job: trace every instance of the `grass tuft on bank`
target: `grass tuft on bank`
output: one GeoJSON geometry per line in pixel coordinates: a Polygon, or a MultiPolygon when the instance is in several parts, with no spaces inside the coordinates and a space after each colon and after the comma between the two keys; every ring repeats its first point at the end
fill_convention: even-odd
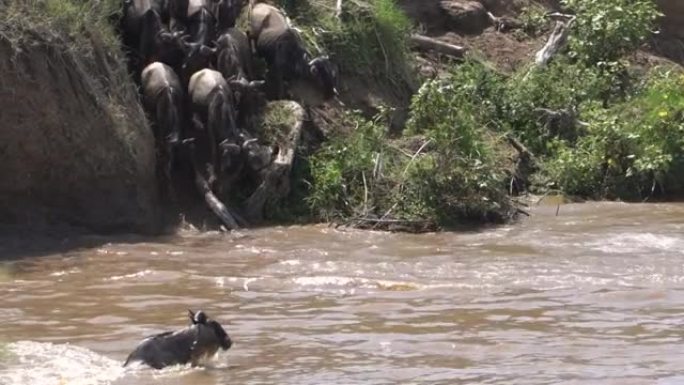
{"type": "Polygon", "coordinates": [[[25,31],[32,31],[46,39],[60,37],[66,37],[69,41],[68,48],[86,55],[92,53],[92,37],[103,43],[105,49],[118,51],[120,46],[119,39],[115,32],[115,22],[121,13],[121,2],[116,0],[99,0],[91,1],[69,0],[6,0],[4,5],[0,10],[0,24],[4,25],[3,36],[10,40],[26,38],[25,31]]]}
{"type": "Polygon", "coordinates": [[[335,0],[299,0],[295,1],[281,0],[280,4],[284,7],[299,29],[308,45],[317,53],[328,53],[340,69],[341,74],[345,77],[357,78],[369,83],[374,82],[400,96],[408,96],[415,85],[416,79],[412,69],[412,56],[409,49],[408,40],[413,27],[410,20],[395,4],[394,0],[344,1],[341,17],[336,17],[335,0]]]}

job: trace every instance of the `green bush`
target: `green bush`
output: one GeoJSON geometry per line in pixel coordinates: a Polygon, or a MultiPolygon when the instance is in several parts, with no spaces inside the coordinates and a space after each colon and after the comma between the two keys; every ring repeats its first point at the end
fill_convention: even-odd
{"type": "Polygon", "coordinates": [[[387,146],[386,133],[382,126],[376,122],[365,120],[357,115],[351,115],[347,117],[358,124],[356,130],[350,135],[339,134],[324,144],[323,148],[310,159],[312,178],[312,192],[308,199],[309,204],[316,215],[325,220],[330,220],[362,215],[369,211],[380,210],[386,206],[387,202],[376,202],[375,183],[381,176],[377,171],[377,164],[383,161],[382,157],[387,154],[391,154],[387,146]]]}
{"type": "Polygon", "coordinates": [[[540,155],[549,153],[547,145],[552,139],[560,137],[570,139],[576,138],[580,134],[575,127],[564,125],[548,119],[548,111],[575,113],[581,110],[586,102],[597,99],[610,88],[605,77],[601,77],[595,69],[572,63],[561,58],[542,68],[534,68],[530,70],[521,70],[510,77],[506,82],[502,108],[503,114],[498,117],[503,130],[515,133],[533,153],[540,155]]]}
{"type": "Polygon", "coordinates": [[[358,128],[350,135],[341,135],[332,139],[311,160],[313,184],[309,202],[316,213],[324,219],[370,216],[411,221],[429,221],[442,226],[449,226],[465,222],[486,222],[502,220],[510,216],[513,209],[505,188],[509,169],[498,138],[487,128],[487,121],[498,106],[490,100],[498,95],[499,75],[474,62],[459,67],[449,78],[427,82],[413,98],[406,136],[396,140],[388,140],[386,124],[382,119],[368,121],[355,117],[358,128]]]}
{"type": "Polygon", "coordinates": [[[536,37],[545,32],[549,29],[550,24],[549,20],[546,16],[547,11],[543,6],[533,3],[523,8],[518,18],[522,24],[523,31],[530,36],[536,37]]]}
{"type": "Polygon", "coordinates": [[[443,223],[467,220],[491,220],[504,218],[510,209],[504,186],[508,176],[502,154],[502,147],[498,139],[491,131],[492,118],[500,115],[501,76],[479,64],[467,62],[454,71],[449,78],[430,81],[423,85],[412,101],[410,118],[407,129],[409,133],[422,135],[434,144],[426,160],[417,165],[416,171],[428,189],[419,188],[413,193],[422,197],[421,201],[428,202],[427,206],[433,208],[433,214],[443,223]]]}
{"type": "Polygon", "coordinates": [[[625,54],[634,50],[648,37],[654,27],[654,23],[659,14],[654,0],[563,0],[561,4],[576,14],[576,19],[571,32],[569,43],[571,54],[583,62],[589,65],[614,62],[625,54]]]}
{"type": "Polygon", "coordinates": [[[667,71],[655,73],[641,92],[628,101],[607,110],[597,106],[585,115],[590,124],[587,133],[574,143],[558,140],[553,143],[555,151],[543,164],[539,182],[558,188],[569,194],[605,198],[642,199],[655,194],[684,194],[684,75],[678,72],[667,71]]]}

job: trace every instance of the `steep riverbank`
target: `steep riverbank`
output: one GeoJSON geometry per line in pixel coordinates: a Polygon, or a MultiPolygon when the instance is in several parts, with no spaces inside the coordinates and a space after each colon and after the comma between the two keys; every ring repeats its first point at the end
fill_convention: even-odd
{"type": "MultiPolygon", "coordinates": [[[[529,72],[536,51],[543,46],[554,26],[544,13],[560,9],[558,1],[398,1],[398,9],[391,0],[344,2],[338,19],[332,0],[281,2],[315,53],[329,53],[341,69],[340,95],[347,108],[331,105],[312,110],[313,123],[304,125],[287,198],[266,203],[266,221],[335,221],[361,227],[419,231],[464,224],[503,222],[519,213],[515,195],[553,190],[589,198],[640,199],[678,195],[683,191],[676,171],[684,158],[676,146],[669,146],[683,120],[678,69],[652,53],[682,61],[677,50],[682,38],[679,7],[668,1],[657,2],[666,15],[660,21],[664,33],[617,53],[614,66],[597,70],[588,55],[585,64],[578,64],[578,44],[592,35],[571,35],[570,48],[545,70],[529,72]],[[418,33],[464,49],[468,62],[416,46],[411,35],[418,33]],[[665,64],[671,70],[649,75],[652,67],[665,64]],[[632,47],[650,48],[633,54],[632,47]],[[622,68],[625,54],[630,64],[622,68]]],[[[30,6],[17,1],[0,10],[1,87],[0,92],[0,222],[27,225],[66,223],[98,230],[156,230],[163,224],[156,183],[153,139],[111,25],[119,8],[119,1],[109,0],[86,5],[68,0],[52,0],[30,6]]],[[[204,223],[209,212],[190,208],[183,213],[195,223],[204,223]]],[[[574,31],[582,32],[582,12],[574,31]]]]}
{"type": "Polygon", "coordinates": [[[82,29],[66,30],[64,26],[75,21],[68,19],[68,14],[45,8],[12,2],[0,11],[0,157],[0,216],[4,224],[22,224],[38,227],[64,223],[104,231],[148,231],[155,227],[159,211],[154,171],[155,155],[153,138],[117,46],[105,40],[111,32],[105,23],[97,23],[97,13],[88,14],[92,19],[82,29]]]}

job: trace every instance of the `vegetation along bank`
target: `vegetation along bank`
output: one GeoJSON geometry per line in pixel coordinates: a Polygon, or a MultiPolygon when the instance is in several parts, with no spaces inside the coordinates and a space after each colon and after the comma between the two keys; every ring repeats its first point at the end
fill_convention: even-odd
{"type": "MultiPolygon", "coordinates": [[[[673,2],[628,0],[499,1],[285,0],[274,4],[283,8],[312,57],[329,56],[336,69],[339,100],[306,107],[301,112],[280,95],[265,95],[269,101],[257,109],[255,120],[244,127],[261,148],[245,154],[268,154],[269,172],[243,173],[228,182],[229,187],[211,190],[218,201],[247,223],[329,221],[367,228],[419,231],[508,221],[525,211],[520,195],[554,193],[581,198],[638,200],[679,198],[684,190],[682,174],[684,158],[684,76],[681,72],[683,31],[677,21],[684,10],[673,2]],[[269,188],[258,190],[269,179],[269,188]]],[[[120,1],[45,0],[39,1],[4,1],[0,10],[0,49],[3,53],[0,98],[0,211],[6,222],[37,224],[66,222],[100,230],[155,229],[184,213],[186,220],[216,225],[190,167],[177,166],[176,198],[169,200],[158,182],[161,175],[150,113],[140,105],[142,99],[116,29],[123,8],[120,1]]],[[[269,80],[268,64],[256,56],[257,80],[269,80]]],[[[249,30],[246,4],[237,20],[237,28],[249,30]]],[[[296,94],[296,81],[286,84],[296,94]]]]}

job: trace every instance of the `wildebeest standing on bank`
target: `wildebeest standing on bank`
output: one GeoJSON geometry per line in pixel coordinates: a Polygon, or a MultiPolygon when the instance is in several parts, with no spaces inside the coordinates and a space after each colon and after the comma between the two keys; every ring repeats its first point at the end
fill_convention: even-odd
{"type": "Polygon", "coordinates": [[[241,0],[218,0],[215,5],[214,10],[217,20],[217,31],[222,32],[229,28],[234,28],[237,20],[241,12],[243,1],[241,0]]]}
{"type": "Polygon", "coordinates": [[[124,367],[134,362],[141,362],[155,369],[160,369],[171,365],[191,363],[192,366],[196,366],[202,358],[213,356],[219,349],[228,350],[232,345],[232,341],[221,325],[216,321],[209,318],[202,310],[195,313],[189,310],[189,316],[192,324],[184,329],[174,332],[164,332],[144,339],[126,359],[124,367]]]}
{"type": "Polygon", "coordinates": [[[185,21],[185,25],[187,34],[184,37],[185,59],[181,71],[181,76],[183,84],[187,87],[191,76],[198,71],[209,66],[213,59],[213,53],[214,40],[216,36],[216,19],[214,15],[210,10],[212,3],[208,0],[190,0],[187,17],[185,21]]]}
{"type": "Polygon", "coordinates": [[[262,106],[264,101],[261,92],[264,81],[254,81],[252,54],[248,37],[244,32],[236,28],[229,28],[220,34],[216,42],[216,70],[220,72],[228,82],[235,94],[235,100],[238,112],[238,122],[243,129],[251,126],[251,119],[262,106]]]}
{"type": "Polygon", "coordinates": [[[252,58],[249,40],[246,34],[237,28],[229,28],[220,33],[216,41],[216,69],[227,79],[244,79],[249,81],[254,79],[252,64],[252,58]]]}
{"type": "Polygon", "coordinates": [[[160,1],[142,0],[125,0],[123,6],[123,13],[120,26],[123,42],[129,51],[129,68],[134,74],[135,80],[139,80],[140,73],[145,66],[155,61],[160,61],[173,66],[181,62],[183,55],[183,46],[179,33],[171,33],[164,23],[162,14],[166,13],[166,5],[160,1]]]}
{"type": "Polygon", "coordinates": [[[164,149],[163,157],[166,158],[165,176],[170,179],[174,148],[177,146],[182,137],[184,93],[181,83],[176,74],[170,66],[159,62],[150,63],[142,72],[141,77],[143,96],[143,103],[147,112],[152,118],[158,148],[164,149]]]}
{"type": "MultiPolygon", "coordinates": [[[[236,161],[241,150],[237,143],[239,135],[236,123],[236,114],[232,91],[220,72],[209,69],[204,69],[192,75],[189,84],[188,89],[193,126],[197,131],[206,133],[214,173],[221,174],[233,169],[238,164],[236,161]]],[[[215,180],[216,175],[210,175],[208,180],[215,180]]]]}
{"type": "Polygon", "coordinates": [[[249,36],[255,44],[256,52],[266,60],[268,67],[267,85],[269,92],[269,97],[273,99],[281,99],[286,97],[284,82],[301,81],[307,81],[314,89],[320,93],[322,100],[327,100],[336,96],[336,74],[333,66],[327,57],[319,57],[312,60],[311,56],[306,49],[303,42],[296,31],[290,26],[286,17],[279,9],[264,3],[255,4],[251,0],[249,13],[250,29],[249,36]]]}

